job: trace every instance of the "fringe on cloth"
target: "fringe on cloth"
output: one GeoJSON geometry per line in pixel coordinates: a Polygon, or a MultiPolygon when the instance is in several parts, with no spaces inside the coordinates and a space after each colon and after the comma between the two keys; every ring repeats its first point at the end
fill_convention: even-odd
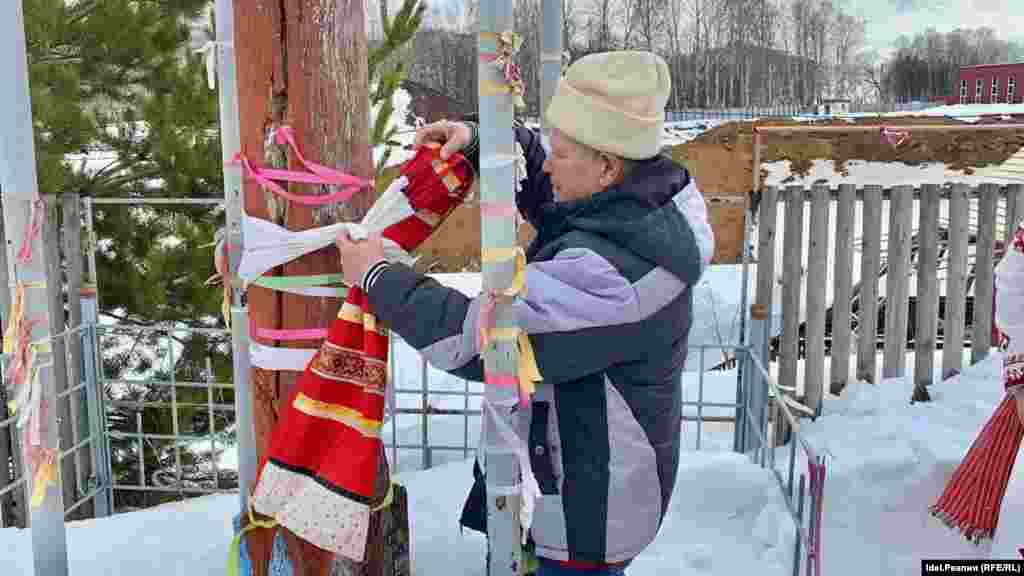
{"type": "Polygon", "coordinates": [[[937,502],[929,508],[930,514],[940,520],[948,527],[959,532],[970,542],[978,546],[993,538],[998,523],[1001,506],[1021,441],[1024,436],[1024,427],[1016,412],[1016,403],[1012,393],[1008,393],[978,435],[964,459],[954,472],[937,502]]]}

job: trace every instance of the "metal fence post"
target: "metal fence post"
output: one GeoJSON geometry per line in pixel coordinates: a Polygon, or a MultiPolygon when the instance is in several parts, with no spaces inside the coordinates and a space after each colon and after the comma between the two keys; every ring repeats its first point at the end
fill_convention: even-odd
{"type": "MultiPolygon", "coordinates": [[[[47,278],[47,257],[41,239],[29,233],[35,216],[46,215],[39,196],[24,23],[24,12],[21,0],[3,2],[0,12],[0,75],[5,81],[0,84],[0,116],[4,128],[0,132],[0,186],[3,190],[3,215],[8,238],[20,240],[16,243],[8,242],[6,246],[9,279],[24,288],[24,318],[38,319],[29,336],[32,342],[45,342],[50,322],[45,286],[47,281],[59,282],[59,278],[47,278]],[[24,248],[27,259],[16,259],[19,248],[24,248]]],[[[29,514],[35,575],[68,576],[68,565],[62,492],[58,457],[60,446],[55,410],[46,410],[44,416],[45,431],[40,437],[40,447],[53,456],[57,469],[55,482],[40,492],[42,499],[30,507],[29,514]]],[[[56,408],[54,369],[40,369],[38,383],[43,398],[56,408]]],[[[41,366],[53,356],[45,346],[38,346],[37,366],[41,366]]],[[[28,462],[23,462],[30,487],[34,487],[34,467],[28,462]]]]}
{"type": "Polygon", "coordinates": [[[227,222],[225,240],[229,250],[229,272],[223,280],[232,284],[232,301],[231,314],[234,396],[236,416],[240,510],[247,510],[249,491],[255,484],[257,464],[250,383],[250,367],[248,321],[248,310],[243,297],[243,285],[235,278],[244,245],[241,222],[243,217],[242,178],[240,167],[226,165],[240,149],[240,137],[236,59],[234,47],[234,8],[232,0],[217,0],[215,5],[217,70],[218,78],[222,158],[225,163],[224,170],[225,208],[227,222]]]}
{"type": "Polygon", "coordinates": [[[112,514],[112,476],[109,467],[109,444],[106,432],[106,415],[103,408],[102,393],[99,387],[99,346],[97,326],[98,318],[98,309],[95,289],[84,285],[81,292],[82,323],[88,327],[84,334],[82,355],[84,366],[84,378],[86,386],[86,399],[93,475],[99,490],[94,499],[95,517],[106,517],[112,514]]]}

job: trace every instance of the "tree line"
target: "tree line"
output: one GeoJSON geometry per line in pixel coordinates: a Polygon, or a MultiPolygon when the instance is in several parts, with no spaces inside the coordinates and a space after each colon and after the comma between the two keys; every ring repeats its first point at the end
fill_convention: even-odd
{"type": "MultiPolygon", "coordinates": [[[[572,61],[590,53],[618,49],[647,49],[663,55],[672,70],[673,86],[669,109],[775,106],[810,106],[825,98],[846,98],[856,102],[884,105],[899,100],[951,94],[960,66],[1024,60],[1022,46],[998,38],[992,29],[958,30],[943,34],[930,29],[913,37],[902,36],[885,59],[866,47],[866,22],[833,0],[562,0],[562,45],[572,61]]],[[[476,14],[480,0],[470,0],[459,18],[428,15],[422,28],[403,57],[411,60],[410,78],[467,105],[476,101],[476,14]]],[[[523,36],[523,47],[517,58],[527,87],[525,115],[539,115],[539,72],[541,0],[515,0],[516,31],[523,36]]]]}

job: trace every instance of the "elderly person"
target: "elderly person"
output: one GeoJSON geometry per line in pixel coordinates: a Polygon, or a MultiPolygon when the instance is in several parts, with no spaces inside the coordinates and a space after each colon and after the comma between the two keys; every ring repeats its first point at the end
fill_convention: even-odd
{"type": "MultiPolygon", "coordinates": [[[[626,565],[652,542],[667,511],[677,471],[681,437],[681,374],[686,358],[694,287],[711,257],[713,242],[701,196],[686,169],[659,154],[666,102],[671,84],[667,64],[650,52],[623,51],[588,55],[572,65],[562,79],[545,114],[552,128],[549,152],[536,132],[518,127],[515,136],[525,156],[527,174],[515,199],[520,212],[538,232],[527,251],[526,292],[512,303],[519,324],[529,335],[543,381],[519,419],[542,495],[536,502],[530,534],[540,563],[538,574],[622,574],[626,565]]],[[[475,327],[482,300],[469,298],[403,265],[386,263],[379,236],[358,243],[343,235],[337,239],[346,281],[363,287],[377,316],[436,367],[470,380],[484,380],[475,327]]],[[[460,150],[478,167],[478,131],[474,124],[442,122],[421,128],[417,140],[444,142],[443,157],[460,150]]],[[[463,515],[462,524],[486,532],[483,476],[477,467],[476,482],[463,515]]]]}

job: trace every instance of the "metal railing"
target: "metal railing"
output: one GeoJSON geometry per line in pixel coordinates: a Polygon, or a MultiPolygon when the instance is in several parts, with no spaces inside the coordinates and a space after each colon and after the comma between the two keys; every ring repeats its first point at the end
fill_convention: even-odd
{"type": "Polygon", "coordinates": [[[758,355],[747,349],[743,352],[745,369],[749,371],[750,378],[747,382],[768,387],[769,404],[774,419],[784,419],[789,437],[785,480],[776,460],[778,438],[773,438],[768,409],[756,415],[747,404],[743,408],[743,420],[753,432],[757,443],[755,449],[746,451],[761,467],[770,469],[780,488],[796,528],[792,574],[797,576],[804,565],[807,575],[821,576],[823,495],[826,468],[824,458],[801,431],[799,423],[784,399],[784,392],[767,370],[758,355]],[[794,477],[797,464],[801,456],[808,472],[800,474],[798,484],[794,486],[794,477]],[[802,550],[806,555],[801,557],[802,550]]]}
{"type": "MultiPolygon", "coordinates": [[[[89,477],[76,477],[77,496],[65,506],[65,518],[92,501],[96,517],[139,507],[139,498],[172,499],[237,490],[237,477],[220,466],[218,458],[232,447],[234,404],[232,383],[214,381],[209,365],[204,378],[194,381],[175,380],[176,333],[201,333],[228,339],[227,330],[85,325],[56,336],[65,340],[78,336],[83,352],[82,381],[54,395],[57,401],[86,393],[89,435],[75,435],[76,443],[61,443],[60,461],[88,459],[92,472],[89,477]],[[107,378],[103,367],[126,334],[147,338],[148,346],[160,341],[170,367],[161,377],[107,378]],[[145,419],[170,411],[171,417],[159,426],[148,426],[145,419]],[[180,413],[192,413],[192,424],[183,424],[180,413]]],[[[696,424],[696,451],[705,449],[708,423],[732,424],[733,449],[747,453],[758,465],[771,469],[796,527],[793,574],[805,565],[809,573],[820,574],[821,525],[824,460],[801,432],[799,423],[782,399],[783,392],[751,349],[733,344],[691,344],[690,353],[700,355],[699,372],[684,374],[683,419],[696,424]],[[706,379],[717,371],[705,371],[706,350],[722,350],[736,368],[735,402],[723,402],[721,388],[709,394],[706,379]],[[783,418],[789,426],[788,467],[779,467],[767,410],[751,406],[750,385],[765,388],[775,419],[783,418]],[[796,466],[805,461],[808,471],[795,480],[796,466]],[[756,431],[753,443],[740,437],[748,428],[756,431]]],[[[481,415],[482,384],[451,378],[447,386],[433,387],[435,370],[420,356],[418,366],[400,355],[398,337],[392,336],[390,371],[393,390],[389,438],[384,439],[395,472],[402,467],[399,451],[420,450],[419,468],[426,469],[439,464],[436,453],[446,452],[468,457],[477,449],[472,439],[481,415]],[[452,442],[451,430],[441,442],[431,436],[432,420],[437,417],[461,417],[461,442],[452,442]],[[419,370],[418,386],[401,386],[395,377],[398,363],[406,370],[415,365],[419,370]],[[412,427],[399,428],[398,417],[418,419],[412,427]],[[432,406],[450,397],[462,406],[432,406]],[[403,397],[418,397],[420,406],[397,400],[403,397]]],[[[0,496],[31,495],[31,483],[23,472],[0,491],[0,496]]],[[[0,431],[16,426],[17,414],[0,422],[0,431]]]]}
{"type": "Polygon", "coordinates": [[[98,377],[108,420],[106,427],[110,448],[107,455],[113,475],[110,487],[116,511],[145,507],[173,496],[177,499],[205,494],[237,491],[237,472],[220,465],[220,458],[230,449],[235,410],[233,382],[216,382],[210,356],[206,355],[206,366],[197,379],[178,380],[178,350],[185,344],[176,337],[201,335],[214,338],[209,346],[219,346],[218,338],[230,342],[231,332],[223,329],[150,327],[117,325],[97,327],[99,350],[108,350],[129,339],[136,341],[145,340],[148,348],[155,349],[165,365],[164,369],[136,378],[124,377],[108,378],[104,370],[99,371],[98,377]]]}
{"type": "MultiPolygon", "coordinates": [[[[24,419],[30,411],[39,410],[37,417],[42,418],[42,410],[57,410],[58,450],[55,460],[62,496],[64,520],[85,516],[107,516],[110,512],[108,449],[104,426],[105,421],[94,371],[95,331],[91,325],[84,324],[33,343],[39,350],[51,350],[36,361],[51,357],[53,361],[39,365],[39,369],[60,370],[54,373],[56,388],[51,395],[44,390],[31,390],[29,401],[17,407],[16,412],[0,422],[0,439],[12,438],[11,453],[4,455],[13,461],[13,479],[0,484],[0,509],[6,510],[2,524],[6,526],[25,527],[30,525],[31,502],[35,484],[25,460],[26,427],[32,424],[24,419]],[[84,360],[82,369],[69,368],[68,363],[79,357],[84,360]],[[80,382],[72,382],[70,375],[81,375],[80,382]],[[68,353],[73,347],[81,351],[81,355],[68,353]]],[[[21,386],[37,386],[29,374],[21,386]]],[[[2,361],[4,374],[11,359],[5,356],[2,361]]]]}

